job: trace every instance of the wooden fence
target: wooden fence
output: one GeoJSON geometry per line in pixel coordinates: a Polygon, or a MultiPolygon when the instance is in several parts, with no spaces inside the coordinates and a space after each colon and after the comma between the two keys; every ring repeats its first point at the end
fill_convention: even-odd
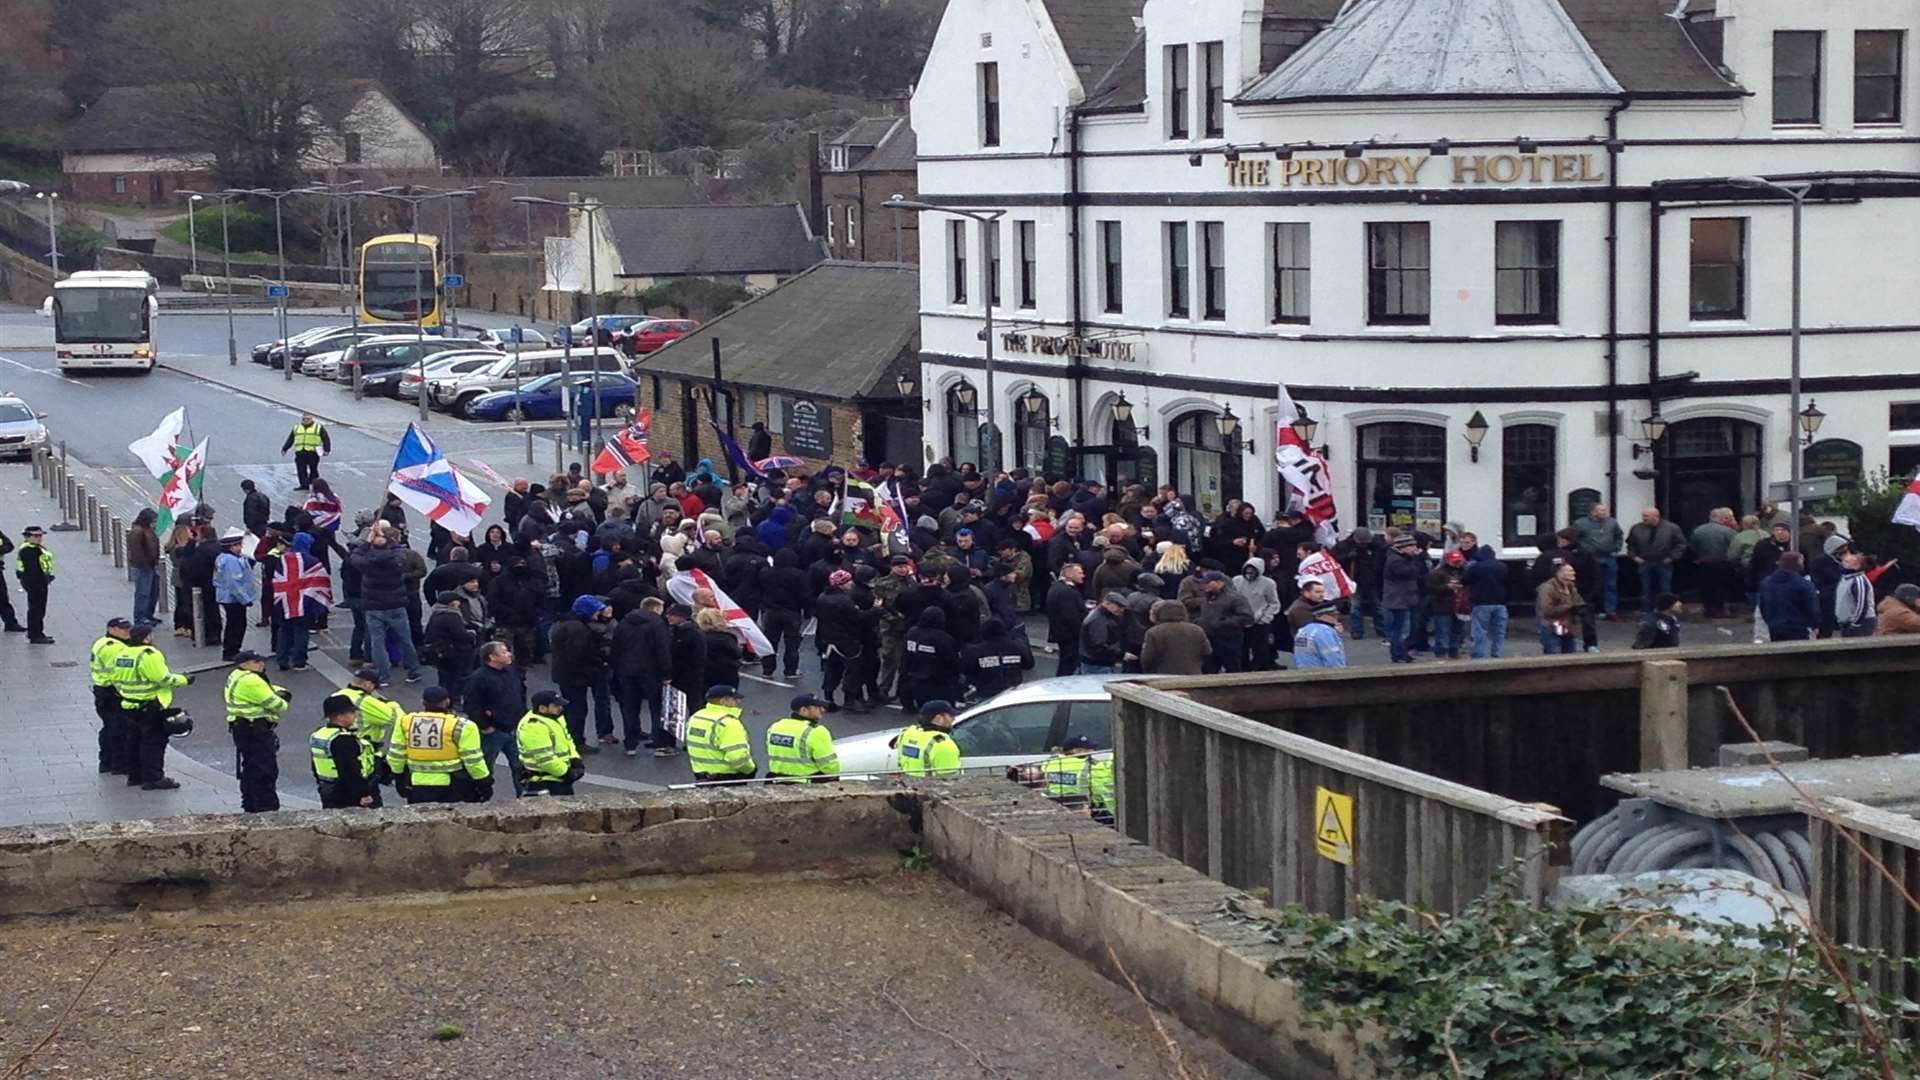
{"type": "MultiPolygon", "coordinates": [[[[1813,905],[1819,925],[1838,942],[1878,949],[1893,957],[1910,957],[1920,953],[1920,913],[1908,899],[1920,895],[1920,819],[1843,799],[1831,798],[1822,801],[1833,822],[1810,813],[1809,830],[1815,861],[1813,905]],[[1884,874],[1848,840],[1849,836],[1888,871],[1884,874]]],[[[1920,972],[1911,967],[1897,972],[1882,964],[1860,974],[1878,989],[1920,1002],[1920,972]]]]}
{"type": "Polygon", "coordinates": [[[1517,802],[1254,722],[1147,683],[1111,683],[1114,699],[1113,741],[1116,763],[1116,817],[1123,833],[1237,888],[1270,890],[1271,903],[1295,902],[1336,917],[1352,913],[1359,895],[1426,903],[1440,911],[1456,911],[1511,868],[1520,895],[1539,903],[1555,888],[1568,820],[1551,809],[1517,802]]]}
{"type": "Polygon", "coordinates": [[[1920,638],[1879,638],[1513,659],[1406,666],[1152,679],[1151,684],[1240,717],[1514,800],[1550,803],[1581,823],[1610,810],[1620,796],[1601,787],[1598,778],[1610,773],[1713,765],[1719,745],[1750,740],[1716,697],[1715,686],[1727,686],[1762,737],[1804,744],[1816,758],[1920,752],[1920,725],[1910,722],[1909,673],[1920,666],[1920,638]]]}

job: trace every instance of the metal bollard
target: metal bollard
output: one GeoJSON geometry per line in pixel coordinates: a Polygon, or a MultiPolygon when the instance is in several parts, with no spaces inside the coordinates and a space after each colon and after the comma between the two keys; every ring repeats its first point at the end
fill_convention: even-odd
{"type": "Polygon", "coordinates": [[[57,504],[64,522],[70,514],[70,509],[74,501],[75,483],[63,464],[61,471],[61,482],[57,504]]]}
{"type": "Polygon", "coordinates": [[[156,564],[157,571],[156,594],[156,613],[171,612],[173,591],[171,568],[171,557],[163,553],[156,564]]]}
{"type": "Polygon", "coordinates": [[[42,452],[40,448],[36,446],[31,451],[30,455],[31,475],[37,482],[40,478],[42,463],[42,452]]]}
{"type": "Polygon", "coordinates": [[[111,552],[115,567],[128,569],[128,576],[131,581],[131,568],[127,566],[125,545],[126,527],[122,519],[117,516],[112,516],[109,520],[111,539],[111,552]]]}
{"type": "Polygon", "coordinates": [[[85,491],[84,484],[81,489],[81,502],[85,526],[88,533],[89,542],[98,542],[100,533],[98,521],[98,513],[99,507],[97,498],[94,494],[85,491]]]}
{"type": "Polygon", "coordinates": [[[99,524],[101,551],[103,555],[111,555],[114,549],[114,535],[112,527],[113,517],[110,508],[103,503],[99,505],[96,512],[99,524]]]}
{"type": "Polygon", "coordinates": [[[526,455],[525,460],[528,465],[532,465],[535,459],[534,454],[534,436],[533,431],[529,430],[525,432],[526,438],[526,455]]]}
{"type": "Polygon", "coordinates": [[[555,461],[554,472],[561,473],[565,472],[564,449],[564,437],[557,436],[553,438],[554,456],[555,461]]]}
{"type": "Polygon", "coordinates": [[[65,440],[59,441],[59,452],[61,461],[63,466],[67,460],[68,454],[67,445],[65,440]]]}

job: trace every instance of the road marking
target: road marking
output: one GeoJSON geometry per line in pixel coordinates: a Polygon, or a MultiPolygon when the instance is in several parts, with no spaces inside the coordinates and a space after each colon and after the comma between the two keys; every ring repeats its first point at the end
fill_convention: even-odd
{"type": "Polygon", "coordinates": [[[654,792],[666,789],[666,785],[632,781],[620,778],[588,773],[582,778],[580,783],[599,785],[632,792],[654,792]]]}
{"type": "Polygon", "coordinates": [[[764,677],[745,672],[741,672],[741,677],[755,681],[763,684],[787,688],[794,688],[797,684],[786,682],[764,677]]]}
{"type": "Polygon", "coordinates": [[[87,382],[69,377],[54,371],[49,371],[16,361],[8,357],[0,356],[0,361],[34,374],[62,381],[89,391],[96,391],[98,387],[87,382]]]}

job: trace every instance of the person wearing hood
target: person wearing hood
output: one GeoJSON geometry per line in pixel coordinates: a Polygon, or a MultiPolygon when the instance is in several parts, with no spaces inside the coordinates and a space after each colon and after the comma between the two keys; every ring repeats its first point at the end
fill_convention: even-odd
{"type": "MultiPolygon", "coordinates": [[[[278,628],[275,639],[276,664],[279,670],[304,671],[308,669],[308,660],[310,633],[317,619],[325,614],[328,606],[316,598],[302,593],[298,612],[282,614],[276,601],[275,616],[278,628]]],[[[312,538],[303,532],[293,536],[292,552],[300,556],[310,569],[319,565],[312,555],[312,538]]],[[[282,561],[282,557],[276,557],[276,562],[282,561]]]]}
{"type": "Polygon", "coordinates": [[[1007,624],[998,618],[988,618],[982,625],[978,640],[969,643],[963,649],[963,660],[966,677],[976,700],[987,700],[1023,682],[1023,672],[1033,669],[1034,661],[1031,649],[1024,638],[1014,638],[1009,633],[1007,624]]]}
{"type": "Polygon", "coordinates": [[[791,680],[798,675],[801,630],[812,602],[807,573],[800,565],[799,555],[792,547],[782,547],[774,552],[772,566],[759,574],[760,626],[772,645],[772,650],[761,659],[763,676],[772,678],[777,663],[784,659],[784,676],[791,680]]]}
{"type": "Polygon", "coordinates": [[[790,533],[789,524],[793,516],[789,506],[777,505],[772,508],[765,519],[754,528],[753,535],[767,550],[776,554],[788,546],[790,533]]]}
{"type": "Polygon", "coordinates": [[[599,742],[614,743],[607,663],[611,642],[611,608],[596,596],[584,595],[575,598],[567,613],[554,620],[550,635],[551,676],[566,700],[567,725],[577,746],[585,753],[598,753],[598,747],[589,744],[586,733],[589,699],[593,705],[599,742]]]}
{"type": "Polygon", "coordinates": [[[1127,612],[1125,618],[1125,651],[1122,668],[1129,673],[1143,671],[1142,650],[1145,636],[1152,625],[1151,612],[1153,605],[1162,599],[1163,580],[1154,574],[1144,572],[1135,576],[1131,589],[1125,592],[1127,612]]]}
{"type": "Polygon", "coordinates": [[[1256,555],[1245,560],[1240,576],[1233,580],[1232,586],[1246,601],[1252,612],[1253,620],[1245,632],[1243,659],[1247,670],[1258,671],[1272,670],[1275,666],[1274,622],[1283,611],[1277,583],[1263,574],[1264,560],[1256,555]]]}
{"type": "Polygon", "coordinates": [[[878,608],[862,609],[856,604],[853,594],[853,575],[845,570],[834,570],[828,576],[827,585],[814,601],[816,621],[815,639],[822,666],[822,698],[828,702],[828,711],[837,712],[842,707],[834,702],[834,694],[844,683],[847,706],[857,712],[865,712],[870,706],[859,697],[857,685],[868,621],[878,619],[878,608]]]}
{"type": "Polygon", "coordinates": [[[1805,640],[1809,638],[1811,630],[1819,626],[1821,614],[1818,593],[1805,574],[1805,560],[1800,552],[1789,551],[1780,555],[1773,571],[1761,582],[1759,592],[1759,608],[1772,641],[1805,640]]]}
{"type": "Polygon", "coordinates": [[[1202,674],[1213,648],[1204,630],[1190,620],[1185,605],[1176,600],[1155,599],[1151,606],[1149,615],[1150,625],[1143,636],[1139,658],[1139,671],[1148,674],[1194,675],[1202,674]]]}
{"type": "Polygon", "coordinates": [[[1471,658],[1478,659],[1501,657],[1506,637],[1509,613],[1508,608],[1507,567],[1498,560],[1492,548],[1477,545],[1472,550],[1461,576],[1470,604],[1471,640],[1471,658]]]}
{"type": "Polygon", "coordinates": [[[1099,596],[1111,591],[1124,591],[1131,587],[1134,579],[1141,569],[1140,563],[1131,558],[1127,548],[1121,544],[1108,541],[1103,543],[1099,565],[1091,572],[1092,587],[1099,596]]]}
{"type": "Polygon", "coordinates": [[[1920,585],[1908,583],[1897,586],[1891,594],[1881,600],[1877,608],[1877,621],[1874,636],[1887,636],[1911,634],[1920,634],[1920,585]]]}
{"type": "Polygon", "coordinates": [[[458,591],[450,589],[435,594],[435,602],[426,624],[422,660],[436,668],[437,684],[448,689],[457,700],[466,678],[473,670],[478,636],[469,622],[458,591]]]}
{"type": "Polygon", "coordinates": [[[1027,640],[1025,624],[1019,613],[1015,580],[1017,571],[1014,563],[1009,560],[997,558],[989,565],[988,576],[982,583],[981,590],[985,598],[988,618],[999,619],[1011,635],[1023,642],[1027,640]]]}
{"type": "Polygon", "coordinates": [[[947,629],[958,641],[970,641],[977,637],[981,625],[988,614],[988,603],[984,593],[961,567],[950,566],[945,574],[946,590],[949,602],[946,606],[947,618],[947,629]]]}
{"type": "Polygon", "coordinates": [[[901,681],[903,706],[933,700],[958,700],[962,695],[962,659],[957,641],[947,630],[947,615],[940,607],[929,605],[922,611],[905,637],[901,681]]]}

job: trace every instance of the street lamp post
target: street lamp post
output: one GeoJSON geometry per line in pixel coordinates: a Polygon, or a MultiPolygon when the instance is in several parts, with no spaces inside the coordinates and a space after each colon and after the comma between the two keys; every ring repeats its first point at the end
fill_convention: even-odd
{"type": "MultiPolygon", "coordinates": [[[[317,183],[298,190],[302,193],[327,196],[330,208],[334,200],[339,200],[345,240],[345,247],[340,260],[340,284],[347,301],[351,306],[354,302],[354,295],[349,286],[352,273],[354,247],[353,242],[351,200],[360,193],[350,190],[362,184],[359,179],[334,183],[317,183]]],[[[354,319],[357,326],[357,305],[354,319]]]]}
{"type": "Polygon", "coordinates": [[[980,232],[981,290],[984,315],[984,394],[986,401],[986,437],[991,447],[983,452],[982,471],[990,474],[998,471],[1001,465],[1001,441],[996,419],[994,301],[993,239],[998,229],[998,222],[1008,212],[1004,209],[975,210],[906,199],[896,196],[882,204],[889,209],[942,212],[970,219],[978,223],[980,232]]]}
{"type": "Polygon", "coordinates": [[[188,192],[189,214],[190,260],[191,273],[197,276],[199,272],[197,257],[197,208],[196,204],[205,198],[201,195],[188,192]]]}
{"type": "Polygon", "coordinates": [[[313,193],[307,189],[276,190],[257,188],[253,189],[228,189],[221,194],[246,195],[272,199],[274,206],[276,238],[277,284],[281,294],[278,298],[277,311],[279,338],[283,352],[283,376],[286,381],[292,381],[291,347],[288,343],[288,303],[290,296],[290,288],[287,283],[282,204],[288,197],[313,193]]]}
{"type": "Polygon", "coordinates": [[[513,200],[529,207],[537,204],[554,206],[586,213],[588,224],[589,313],[590,360],[594,446],[603,442],[598,354],[600,325],[598,321],[597,300],[597,212],[608,207],[598,202],[566,202],[531,196],[517,196],[513,200]]]}
{"type": "MultiPolygon", "coordinates": [[[[225,192],[211,196],[219,201],[221,210],[222,264],[223,268],[224,290],[228,334],[229,366],[237,366],[237,349],[234,322],[233,297],[233,281],[231,268],[228,206],[233,196],[225,192]]],[[[187,192],[193,201],[209,197],[201,193],[187,192]]],[[[291,363],[289,354],[282,362],[291,363]]]]}
{"type": "Polygon", "coordinates": [[[50,245],[49,255],[52,269],[56,278],[60,275],[60,266],[55,215],[55,205],[59,196],[57,192],[37,192],[34,198],[45,200],[47,211],[47,222],[50,245]]]}
{"type": "MultiPolygon", "coordinates": [[[[477,192],[471,189],[437,190],[422,189],[416,190],[394,187],[364,193],[370,196],[390,199],[408,204],[410,208],[410,232],[417,246],[419,241],[419,209],[422,202],[443,198],[449,200],[449,234],[451,230],[451,199],[473,197],[477,192]]],[[[418,360],[421,379],[418,403],[419,419],[424,424],[429,418],[429,397],[425,382],[426,354],[423,346],[425,333],[423,322],[425,313],[425,275],[416,267],[416,338],[420,348],[418,360]]],[[[436,290],[441,286],[437,280],[433,285],[436,290]]]]}
{"type": "MultiPolygon", "coordinates": [[[[1802,230],[1804,206],[1812,185],[1806,182],[1781,183],[1757,176],[1733,177],[1731,182],[1737,186],[1768,189],[1783,194],[1791,200],[1791,317],[1790,340],[1790,424],[1798,424],[1801,413],[1802,338],[1802,230]]],[[[1798,431],[1790,431],[1791,487],[1796,525],[1790,530],[1790,550],[1800,551],[1798,518],[1806,503],[1802,493],[1804,465],[1804,442],[1798,431]]]]}

